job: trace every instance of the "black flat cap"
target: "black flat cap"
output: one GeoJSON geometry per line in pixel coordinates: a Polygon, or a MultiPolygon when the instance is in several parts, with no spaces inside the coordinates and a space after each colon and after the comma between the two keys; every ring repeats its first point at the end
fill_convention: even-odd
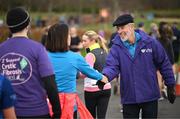
{"type": "Polygon", "coordinates": [[[113,22],[113,26],[121,26],[125,25],[129,23],[134,23],[134,21],[133,17],[129,14],[124,14],[120,16],[113,22]]]}

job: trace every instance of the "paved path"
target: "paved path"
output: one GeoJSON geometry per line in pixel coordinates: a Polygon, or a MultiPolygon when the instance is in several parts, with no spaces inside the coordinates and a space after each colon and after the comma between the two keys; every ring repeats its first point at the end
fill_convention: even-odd
{"type": "MultiPolygon", "coordinates": [[[[171,104],[166,100],[159,101],[158,115],[159,119],[163,118],[164,119],[164,118],[169,119],[180,119],[180,95],[178,98],[177,96],[175,103],[173,105],[171,104]]],[[[109,105],[106,117],[108,119],[121,119],[122,117],[122,113],[120,111],[120,103],[119,99],[120,100],[119,96],[115,95],[112,94],[111,98],[110,99],[109,105]]],[[[84,96],[83,98],[83,80],[79,79],[81,80],[78,80],[78,87],[77,85],[78,92],[82,100],[83,100],[84,96]]]]}

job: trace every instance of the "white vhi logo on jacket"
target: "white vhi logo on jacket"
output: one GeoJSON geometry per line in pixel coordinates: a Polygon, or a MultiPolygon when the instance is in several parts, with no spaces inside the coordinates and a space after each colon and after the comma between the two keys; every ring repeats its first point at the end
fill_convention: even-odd
{"type": "Polygon", "coordinates": [[[141,49],[141,52],[144,53],[152,53],[152,49],[150,48],[146,48],[148,49],[141,49]]]}

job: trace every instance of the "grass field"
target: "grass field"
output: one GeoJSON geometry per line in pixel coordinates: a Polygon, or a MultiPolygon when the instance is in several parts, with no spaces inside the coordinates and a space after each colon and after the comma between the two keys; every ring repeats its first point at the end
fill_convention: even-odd
{"type": "MultiPolygon", "coordinates": [[[[156,11],[152,10],[148,10],[150,11],[138,11],[134,12],[135,18],[135,22],[136,26],[139,22],[144,22],[146,32],[149,32],[150,30],[150,24],[153,22],[158,24],[159,22],[164,21],[171,23],[176,22],[178,23],[178,27],[180,30],[180,10],[160,10],[156,11]],[[146,15],[150,13],[153,13],[154,15],[154,19],[150,20],[147,20],[146,15]],[[166,17],[155,17],[157,16],[168,16],[166,17]],[[173,16],[178,16],[176,17],[171,17],[173,16]],[[144,17],[141,16],[143,15],[144,17]]],[[[112,32],[113,32],[116,30],[112,25],[112,23],[114,19],[111,18],[108,22],[102,23],[98,22],[86,23],[80,23],[79,28],[80,32],[80,36],[84,31],[89,30],[93,30],[97,31],[101,30],[105,31],[106,34],[105,35],[106,39],[108,40],[112,32]]],[[[30,13],[32,21],[32,24],[35,24],[35,20],[38,18],[44,19],[48,19],[52,22],[54,23],[58,21],[59,17],[63,15],[63,16],[68,17],[71,15],[77,15],[77,13],[52,13],[46,12],[48,13],[32,12],[34,13],[30,13]]],[[[31,37],[35,39],[40,40],[41,36],[40,37],[42,30],[38,28],[36,30],[36,27],[34,31],[33,29],[32,32],[31,37]]],[[[3,19],[5,22],[5,13],[0,12],[0,19],[3,19]]],[[[93,15],[92,19],[96,19],[98,15],[93,15]]],[[[1,35],[5,33],[5,35],[7,30],[4,31],[1,31],[1,35]]],[[[3,37],[4,40],[4,34],[0,39],[1,42],[3,37]]],[[[97,20],[93,20],[95,21],[97,20]]],[[[83,20],[82,22],[84,22],[83,20]]]]}

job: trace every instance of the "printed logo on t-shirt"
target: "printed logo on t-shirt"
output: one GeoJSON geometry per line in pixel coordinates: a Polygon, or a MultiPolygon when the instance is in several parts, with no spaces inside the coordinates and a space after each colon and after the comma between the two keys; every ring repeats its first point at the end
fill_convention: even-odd
{"type": "Polygon", "coordinates": [[[30,78],[32,74],[32,66],[28,59],[24,56],[20,54],[16,53],[8,53],[6,54],[0,58],[0,72],[1,74],[7,76],[5,77],[9,78],[12,84],[13,85],[17,85],[27,82],[30,78]]]}

